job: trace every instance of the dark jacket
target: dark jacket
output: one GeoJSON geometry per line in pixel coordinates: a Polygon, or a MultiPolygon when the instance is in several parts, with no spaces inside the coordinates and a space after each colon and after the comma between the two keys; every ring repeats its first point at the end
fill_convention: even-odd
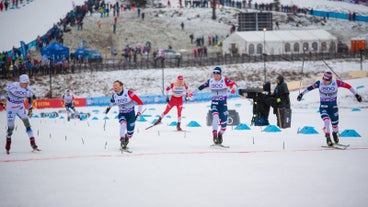
{"type": "Polygon", "coordinates": [[[280,81],[275,88],[274,91],[273,95],[276,99],[276,107],[281,108],[290,108],[290,103],[289,92],[287,84],[284,81],[283,77],[281,76],[282,77],[278,77],[279,81],[280,81]],[[277,100],[279,97],[281,101],[279,102],[277,102],[277,100]]]}

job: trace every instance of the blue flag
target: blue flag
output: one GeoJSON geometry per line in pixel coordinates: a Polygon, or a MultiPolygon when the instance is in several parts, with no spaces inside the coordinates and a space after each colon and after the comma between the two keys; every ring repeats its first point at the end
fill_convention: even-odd
{"type": "Polygon", "coordinates": [[[24,41],[20,41],[21,46],[20,49],[24,59],[28,58],[27,57],[28,46],[26,45],[24,41]]]}

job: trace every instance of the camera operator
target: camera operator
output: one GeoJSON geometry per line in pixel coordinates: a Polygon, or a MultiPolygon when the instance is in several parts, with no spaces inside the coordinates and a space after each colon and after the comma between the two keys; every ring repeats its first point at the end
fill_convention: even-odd
{"type": "Polygon", "coordinates": [[[239,89],[239,94],[242,95],[247,92],[247,98],[252,98],[254,102],[253,103],[253,114],[252,123],[256,126],[260,126],[269,125],[268,117],[271,105],[273,108],[273,112],[277,117],[277,125],[281,128],[286,128],[290,127],[291,118],[291,114],[289,92],[288,87],[285,81],[283,76],[280,75],[276,78],[277,84],[272,94],[270,92],[270,83],[266,82],[263,86],[263,90],[262,91],[250,89],[239,89]]]}
{"type": "Polygon", "coordinates": [[[276,114],[277,120],[277,125],[281,128],[286,128],[290,127],[290,121],[291,116],[290,103],[289,92],[288,87],[282,75],[278,75],[276,79],[277,84],[275,88],[273,93],[265,98],[264,103],[269,106],[273,106],[273,113],[276,114]]]}

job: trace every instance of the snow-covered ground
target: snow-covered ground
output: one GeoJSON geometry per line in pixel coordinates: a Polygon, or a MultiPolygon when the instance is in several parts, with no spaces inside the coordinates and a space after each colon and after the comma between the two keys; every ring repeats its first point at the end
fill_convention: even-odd
{"type": "MultiPolygon", "coordinates": [[[[183,117],[182,121],[185,132],[176,132],[171,123],[176,121],[176,109],[172,110],[160,126],[144,130],[164,109],[165,105],[145,105],[145,121],[137,122],[135,134],[129,145],[133,153],[129,154],[119,152],[119,125],[116,119],[116,107],[108,115],[108,120],[104,123],[104,107],[77,108],[79,111],[91,113],[91,117],[84,121],[72,120],[68,122],[60,117],[54,118],[34,118],[30,119],[41,152],[32,154],[23,124],[17,119],[13,139],[11,154],[0,153],[0,198],[3,206],[11,207],[16,206],[111,206],[124,205],[141,207],[148,206],[297,206],[305,207],[316,206],[326,207],[347,206],[364,207],[367,203],[368,186],[365,181],[368,170],[364,165],[368,160],[368,132],[365,121],[368,114],[366,103],[358,103],[348,90],[340,89],[338,98],[345,100],[340,109],[340,132],[347,130],[355,130],[361,137],[341,137],[341,142],[352,146],[346,150],[333,150],[322,148],[325,144],[318,109],[318,92],[314,91],[305,95],[303,102],[296,102],[297,91],[291,94],[292,106],[292,127],[278,132],[264,132],[265,127],[250,126],[252,108],[249,100],[241,98],[229,99],[229,109],[235,109],[239,114],[241,123],[248,125],[251,130],[236,130],[236,126],[229,126],[224,136],[224,145],[230,145],[230,149],[214,149],[210,147],[212,140],[210,127],[206,125],[206,115],[209,108],[209,102],[184,104],[183,117]],[[320,134],[300,134],[296,132],[306,126],[312,126],[320,134]],[[201,127],[190,127],[186,125],[195,120],[201,127]]],[[[358,90],[362,94],[367,92],[367,78],[348,81],[354,86],[365,86],[358,90]]],[[[0,112],[1,127],[0,137],[5,137],[5,112],[0,112]]],[[[34,110],[36,115],[42,112],[51,112],[59,109],[34,110]]],[[[270,121],[274,126],[276,122],[274,114],[270,114],[270,121]]],[[[0,146],[4,146],[6,139],[0,139],[0,146]]]]}
{"type": "MultiPolygon", "coordinates": [[[[298,90],[291,93],[292,111],[292,127],[278,132],[264,132],[265,127],[250,126],[252,107],[249,100],[241,98],[228,99],[229,109],[234,109],[239,113],[241,123],[248,125],[251,130],[236,130],[234,126],[229,126],[224,136],[224,145],[230,145],[229,149],[211,149],[211,128],[206,125],[206,117],[210,103],[185,103],[182,122],[185,132],[177,132],[170,124],[176,120],[176,109],[172,110],[160,126],[144,130],[164,109],[165,105],[146,105],[145,121],[137,122],[135,134],[129,145],[133,153],[121,154],[119,150],[119,124],[115,118],[117,109],[111,111],[105,125],[103,107],[78,108],[79,111],[91,113],[91,117],[85,121],[73,120],[69,122],[61,118],[34,118],[30,120],[38,144],[42,151],[32,154],[23,124],[17,119],[10,156],[4,153],[6,126],[6,112],[0,111],[0,196],[1,206],[11,207],[56,206],[97,206],[201,206],[303,206],[343,207],[348,206],[361,207],[366,206],[368,189],[366,179],[368,171],[364,164],[368,162],[368,131],[366,126],[368,91],[368,78],[346,79],[363,97],[363,102],[359,104],[348,90],[340,89],[339,94],[340,131],[355,130],[361,137],[341,137],[341,142],[352,146],[346,150],[331,150],[320,147],[325,144],[320,116],[318,112],[318,91],[307,93],[301,102],[296,101],[298,90]],[[297,134],[305,126],[312,126],[319,134],[297,134]],[[199,123],[200,127],[186,126],[192,121],[199,123]]],[[[79,97],[111,95],[112,80],[122,80],[127,88],[132,88],[140,95],[161,94],[162,84],[173,81],[179,74],[183,74],[191,90],[211,76],[212,67],[200,68],[182,68],[159,70],[141,70],[86,73],[54,77],[55,85],[61,86],[57,89],[59,94],[69,87],[79,97]],[[162,81],[162,71],[166,76],[162,81]]],[[[18,10],[0,14],[0,21],[9,20],[7,15],[19,14],[12,18],[24,27],[2,27],[1,32],[3,38],[0,49],[7,49],[21,40],[27,41],[44,32],[70,9],[72,4],[59,1],[34,0],[32,4],[18,10]],[[32,8],[34,15],[28,14],[28,8],[41,2],[50,8],[54,4],[61,10],[67,8],[58,16],[56,10],[34,22],[44,22],[36,25],[26,22],[42,13],[37,9],[32,8]],[[41,29],[36,33],[27,32],[31,24],[34,30],[41,29]],[[7,33],[4,28],[13,28],[12,33],[7,33]]],[[[241,74],[246,78],[238,82],[241,87],[252,86],[252,76],[263,76],[263,63],[222,66],[225,74],[232,78],[241,74]]],[[[304,74],[316,74],[310,77],[290,75],[285,79],[289,84],[293,81],[320,78],[322,73],[327,68],[322,62],[304,62],[304,74]]],[[[273,82],[277,71],[301,71],[302,62],[287,63],[267,63],[268,79],[273,82]]],[[[360,64],[358,60],[327,61],[338,74],[360,70],[360,64]]],[[[41,87],[41,82],[31,81],[37,96],[42,97],[48,90],[47,85],[41,87]]],[[[303,6],[330,4],[329,1],[294,1],[295,4],[303,6]]],[[[34,114],[57,111],[60,109],[35,109],[34,114]]],[[[276,125],[275,115],[270,114],[270,123],[276,125]]],[[[365,59],[362,72],[368,71],[365,59]]],[[[347,9],[336,5],[335,9],[347,9]]],[[[339,6],[341,2],[330,2],[339,6]]]]}

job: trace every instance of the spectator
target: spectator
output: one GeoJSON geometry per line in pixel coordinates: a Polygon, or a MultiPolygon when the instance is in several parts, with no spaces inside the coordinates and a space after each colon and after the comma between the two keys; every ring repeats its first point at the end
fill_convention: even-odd
{"type": "Polygon", "coordinates": [[[279,27],[279,22],[277,21],[275,22],[276,26],[275,29],[277,30],[281,29],[279,27]]]}

